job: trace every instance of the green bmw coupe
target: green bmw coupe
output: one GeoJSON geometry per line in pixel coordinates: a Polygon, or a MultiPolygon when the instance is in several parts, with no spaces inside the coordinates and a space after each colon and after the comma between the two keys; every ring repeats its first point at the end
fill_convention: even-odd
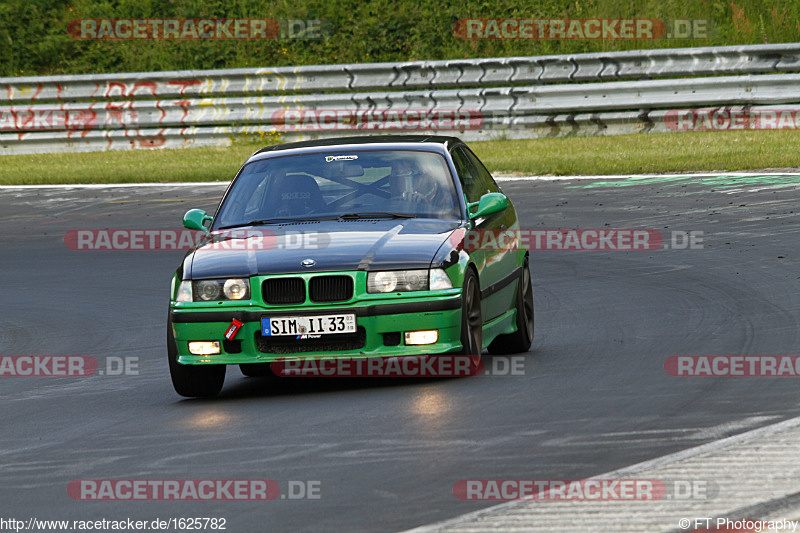
{"type": "Polygon", "coordinates": [[[380,358],[406,356],[436,357],[446,354],[480,355],[483,349],[502,354],[526,352],[533,342],[534,312],[528,251],[518,245],[480,246],[475,234],[516,231],[520,228],[514,207],[473,152],[458,138],[439,136],[363,136],[284,144],[259,150],[247,160],[229,186],[213,216],[195,208],[184,216],[184,226],[206,234],[186,255],[173,277],[167,333],[167,349],[172,382],[178,394],[190,397],[213,396],[222,389],[227,365],[238,365],[245,375],[268,374],[271,363],[289,358],[380,358]]]}

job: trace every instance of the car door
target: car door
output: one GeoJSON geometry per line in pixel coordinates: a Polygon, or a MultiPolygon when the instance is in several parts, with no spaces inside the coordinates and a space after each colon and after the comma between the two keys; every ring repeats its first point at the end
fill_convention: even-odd
{"type": "MultiPolygon", "coordinates": [[[[501,315],[513,306],[516,283],[508,283],[517,265],[514,251],[491,245],[494,237],[504,230],[517,228],[516,216],[512,205],[507,209],[493,215],[476,219],[474,230],[478,232],[480,249],[471,253],[478,268],[482,297],[482,312],[484,323],[501,315]]],[[[452,150],[451,154],[468,202],[477,202],[483,194],[501,191],[486,168],[474,154],[465,146],[459,145],[452,150]]]]}

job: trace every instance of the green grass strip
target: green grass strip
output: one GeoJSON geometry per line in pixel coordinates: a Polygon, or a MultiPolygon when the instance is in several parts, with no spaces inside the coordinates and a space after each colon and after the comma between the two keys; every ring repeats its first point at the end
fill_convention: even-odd
{"type": "MultiPolygon", "coordinates": [[[[468,143],[494,173],[525,175],[594,175],[712,171],[736,171],[756,169],[800,167],[800,152],[797,148],[800,132],[789,130],[770,131],[681,132],[677,133],[487,141],[468,143]]],[[[230,146],[164,150],[141,150],[0,156],[0,185],[33,184],[173,182],[230,180],[248,156],[265,144],[257,141],[237,141],[230,146]]]]}

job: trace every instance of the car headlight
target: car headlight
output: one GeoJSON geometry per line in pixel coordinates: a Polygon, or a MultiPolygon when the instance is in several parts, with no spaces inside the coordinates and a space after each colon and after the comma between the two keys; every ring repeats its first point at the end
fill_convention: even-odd
{"type": "Polygon", "coordinates": [[[178,301],[214,301],[237,300],[249,299],[250,295],[250,285],[248,279],[234,278],[230,279],[206,280],[193,281],[189,290],[189,299],[181,300],[183,284],[189,282],[182,282],[178,292],[178,301]]]}
{"type": "Polygon", "coordinates": [[[244,279],[228,279],[224,282],[223,289],[223,293],[229,300],[240,300],[249,294],[249,281],[244,279]]]}
{"type": "Polygon", "coordinates": [[[368,293],[381,293],[435,290],[453,288],[447,274],[441,269],[426,270],[384,271],[368,273],[367,288],[368,293]]]}

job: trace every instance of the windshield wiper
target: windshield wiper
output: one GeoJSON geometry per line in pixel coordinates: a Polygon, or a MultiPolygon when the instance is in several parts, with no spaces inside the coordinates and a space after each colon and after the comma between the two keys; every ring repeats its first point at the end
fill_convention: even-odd
{"type": "Polygon", "coordinates": [[[272,218],[268,219],[256,220],[245,223],[242,223],[224,226],[217,228],[220,230],[231,229],[243,227],[252,226],[298,222],[311,222],[323,220],[327,220],[329,219],[315,218],[272,218]]]}
{"type": "Polygon", "coordinates": [[[412,214],[408,214],[388,212],[365,212],[363,213],[350,213],[341,215],[337,218],[340,220],[371,219],[381,218],[404,219],[417,218],[417,215],[412,214]]]}

